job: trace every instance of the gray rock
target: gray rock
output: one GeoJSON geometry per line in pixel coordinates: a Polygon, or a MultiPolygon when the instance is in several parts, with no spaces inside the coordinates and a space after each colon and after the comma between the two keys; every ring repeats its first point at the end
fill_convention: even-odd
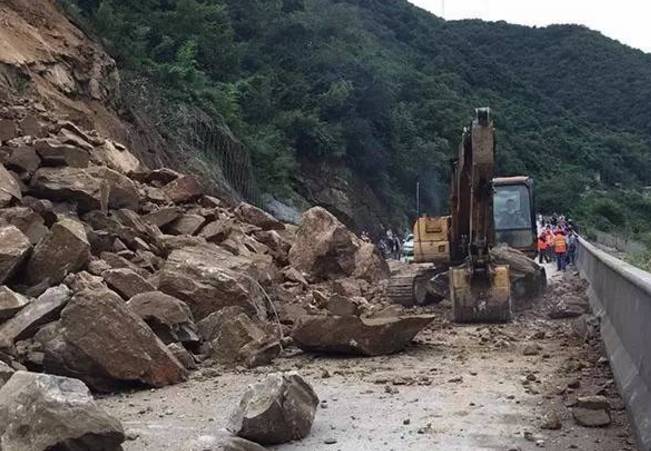
{"type": "Polygon", "coordinates": [[[30,300],[24,296],[11,290],[11,289],[5,286],[0,286],[0,321],[6,320],[12,317],[30,302],[30,300]]]}
{"type": "Polygon", "coordinates": [[[209,435],[201,436],[189,443],[189,451],[265,451],[265,448],[258,444],[242,438],[225,433],[215,435],[209,435]]]}
{"type": "Polygon", "coordinates": [[[572,414],[577,424],[587,427],[602,427],[607,426],[611,423],[610,408],[608,400],[603,396],[589,396],[577,398],[576,406],[572,408],[572,414]]]}
{"type": "Polygon", "coordinates": [[[12,207],[0,210],[0,222],[4,221],[10,225],[14,225],[25,234],[31,243],[35,245],[45,236],[46,236],[49,230],[45,225],[43,217],[31,208],[25,207],[12,207]]]}
{"type": "Polygon", "coordinates": [[[85,385],[79,380],[42,374],[17,371],[0,390],[0,441],[4,451],[81,450],[114,451],[122,450],[121,445],[125,438],[121,423],[98,407],[85,385]]]}
{"type": "Polygon", "coordinates": [[[22,194],[19,183],[7,169],[0,162],[0,209],[8,206],[15,200],[22,200],[22,194]]]}
{"type": "Polygon", "coordinates": [[[32,337],[42,325],[57,319],[59,313],[71,297],[71,290],[66,285],[60,285],[49,289],[36,299],[32,301],[18,312],[15,316],[4,323],[0,327],[0,349],[9,348],[17,341],[32,337]]]}
{"type": "Polygon", "coordinates": [[[41,159],[44,166],[67,166],[79,168],[86,168],[91,160],[88,151],[73,145],[65,144],[54,138],[44,138],[38,139],[34,142],[34,146],[41,159]]]}
{"type": "Polygon", "coordinates": [[[181,345],[177,343],[168,343],[168,348],[178,361],[188,370],[193,370],[197,369],[197,363],[191,353],[188,351],[181,345]]]}
{"type": "Polygon", "coordinates": [[[13,276],[27,257],[32,248],[32,246],[28,238],[15,226],[5,226],[0,228],[0,243],[3,243],[0,247],[0,285],[13,276]]]}
{"type": "Polygon", "coordinates": [[[10,379],[15,372],[15,370],[5,363],[1,361],[0,362],[0,388],[10,379]]]}
{"type": "Polygon", "coordinates": [[[308,316],[301,317],[291,334],[296,345],[303,350],[328,353],[362,355],[374,356],[388,354],[400,351],[415,337],[417,333],[433,321],[435,315],[421,315],[381,318],[361,318],[354,316],[308,316]]]}
{"type": "Polygon", "coordinates": [[[231,415],[227,429],[241,437],[265,445],[279,444],[301,439],[307,436],[311,430],[319,400],[311,386],[296,372],[282,374],[278,373],[267,376],[262,382],[249,386],[242,398],[239,405],[231,415]]]}

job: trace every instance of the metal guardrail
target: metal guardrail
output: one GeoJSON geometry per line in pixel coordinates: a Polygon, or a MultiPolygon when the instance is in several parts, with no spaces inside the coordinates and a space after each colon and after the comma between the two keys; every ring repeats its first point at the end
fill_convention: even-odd
{"type": "Polygon", "coordinates": [[[625,402],[632,421],[640,450],[651,451],[651,274],[641,270],[606,253],[580,238],[577,262],[581,275],[590,283],[589,296],[594,313],[601,319],[601,334],[619,390],[625,402]]]}

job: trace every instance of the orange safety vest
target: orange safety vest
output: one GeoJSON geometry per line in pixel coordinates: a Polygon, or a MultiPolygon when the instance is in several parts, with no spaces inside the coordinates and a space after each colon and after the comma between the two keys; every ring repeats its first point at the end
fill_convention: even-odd
{"type": "Polygon", "coordinates": [[[567,244],[565,238],[562,234],[558,234],[554,236],[554,245],[555,253],[559,254],[564,253],[567,251],[567,244]]]}
{"type": "Polygon", "coordinates": [[[542,251],[547,249],[548,245],[547,241],[545,236],[541,235],[538,239],[538,250],[540,250],[542,251]]]}

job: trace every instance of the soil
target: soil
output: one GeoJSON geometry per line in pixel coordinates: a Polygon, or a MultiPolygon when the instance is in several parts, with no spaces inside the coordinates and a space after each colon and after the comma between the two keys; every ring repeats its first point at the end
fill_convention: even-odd
{"type": "Polygon", "coordinates": [[[189,450],[191,442],[201,436],[214,434],[226,425],[228,416],[247,386],[270,372],[296,370],[312,384],[321,400],[311,434],[304,440],[271,448],[277,450],[521,450],[538,449],[559,450],[574,449],[590,451],[636,450],[628,419],[597,337],[578,338],[574,319],[550,320],[546,313],[556,297],[568,293],[576,303],[576,293],[586,288],[575,273],[553,274],[547,295],[516,314],[513,322],[501,325],[457,325],[448,321],[450,306],[445,302],[429,308],[439,316],[403,353],[375,358],[350,358],[306,354],[291,347],[270,366],[248,370],[243,368],[205,367],[194,373],[187,383],[156,390],[128,392],[102,398],[97,402],[122,421],[130,438],[124,450],[189,450]],[[577,425],[572,418],[571,406],[578,395],[604,394],[610,401],[612,424],[604,428],[587,428],[577,425]],[[544,417],[552,411],[558,414],[562,426],[557,430],[543,429],[544,417]]]}

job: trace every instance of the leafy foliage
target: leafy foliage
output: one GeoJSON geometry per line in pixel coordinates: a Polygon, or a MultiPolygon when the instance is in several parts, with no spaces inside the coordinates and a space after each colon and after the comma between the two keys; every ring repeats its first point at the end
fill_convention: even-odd
{"type": "Polygon", "coordinates": [[[530,174],[537,179],[539,207],[545,212],[570,211],[586,219],[602,218],[614,227],[649,227],[651,217],[631,209],[649,205],[630,193],[651,182],[651,124],[645,111],[651,103],[651,57],[577,25],[533,28],[477,21],[445,22],[402,0],[145,0],[134,2],[115,0],[76,0],[77,8],[123,66],[147,75],[167,89],[170,101],[190,102],[222,117],[251,152],[257,177],[266,190],[280,194],[293,191],[296,172],[314,160],[346,164],[356,176],[362,177],[398,216],[414,212],[412,196],[416,180],[422,182],[424,207],[437,214],[447,196],[448,161],[455,153],[462,125],[468,122],[474,107],[489,105],[495,110],[498,133],[498,175],[530,174]],[[597,192],[612,200],[596,202],[597,192]]]}

